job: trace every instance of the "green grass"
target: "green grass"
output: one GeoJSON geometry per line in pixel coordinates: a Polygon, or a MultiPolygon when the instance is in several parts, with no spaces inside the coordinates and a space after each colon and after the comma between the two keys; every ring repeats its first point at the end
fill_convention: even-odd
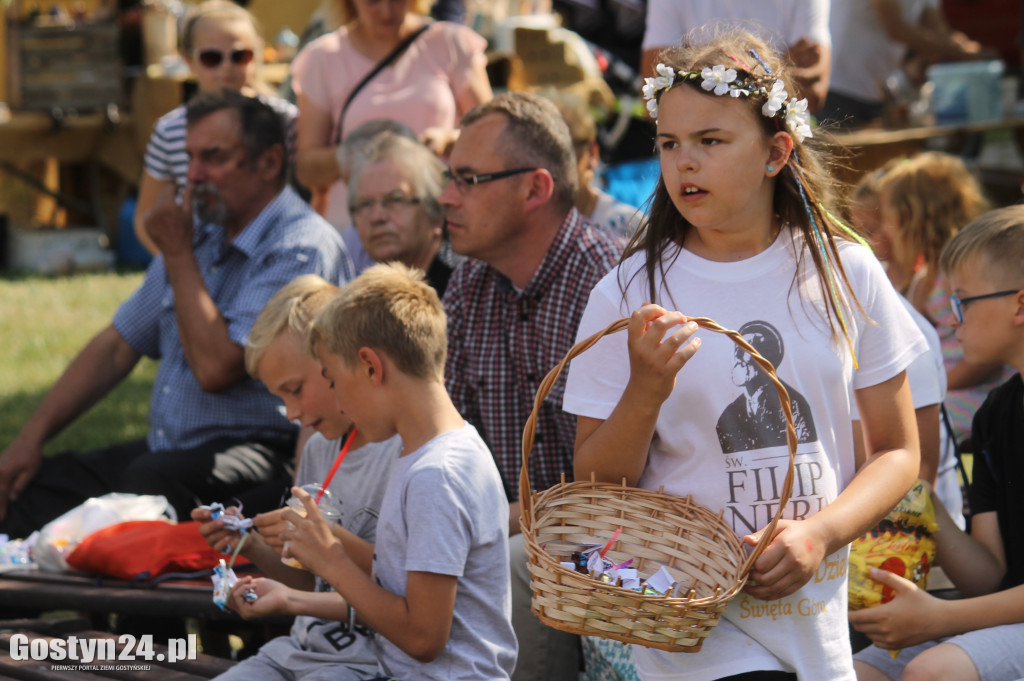
{"type": "MultiPolygon", "coordinates": [[[[0,385],[0,451],[6,448],[70,361],[93,335],[109,323],[118,306],[142,281],[142,272],[81,274],[60,278],[14,275],[0,276],[0,385]]],[[[156,362],[144,358],[129,377],[97,405],[50,442],[44,451],[49,454],[70,449],[86,450],[145,436],[149,397],[156,370],[156,362]]]]}

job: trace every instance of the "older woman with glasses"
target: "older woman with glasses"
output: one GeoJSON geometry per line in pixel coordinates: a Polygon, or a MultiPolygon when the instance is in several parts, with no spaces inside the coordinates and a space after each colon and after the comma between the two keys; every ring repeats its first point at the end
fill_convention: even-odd
{"type": "MultiPolygon", "coordinates": [[[[216,92],[227,89],[258,97],[281,115],[288,126],[287,138],[290,153],[294,147],[294,124],[299,111],[295,106],[283,99],[271,95],[272,89],[257,79],[256,66],[263,48],[256,20],[247,10],[228,0],[208,0],[193,8],[184,19],[181,37],[181,54],[196,79],[198,92],[216,92]]],[[[185,105],[183,104],[160,118],[155,125],[145,153],[145,169],[139,183],[139,192],[134,220],[135,232],[140,242],[154,255],[159,251],[143,228],[143,219],[161,193],[172,188],[180,192],[185,187],[188,158],[185,152],[185,105]]]]}
{"type": "Polygon", "coordinates": [[[454,265],[454,258],[444,241],[444,214],[438,199],[443,187],[444,166],[432,151],[418,141],[390,132],[385,132],[375,137],[356,164],[348,190],[348,206],[356,232],[368,256],[375,262],[398,261],[425,271],[428,282],[437,290],[439,296],[443,295],[454,265]]]}
{"type": "Polygon", "coordinates": [[[358,270],[369,264],[357,237],[350,229],[346,184],[349,179],[337,158],[340,143],[361,123],[377,118],[390,118],[406,124],[419,136],[441,130],[454,132],[462,115],[478,103],[491,99],[492,94],[486,71],[485,40],[466,26],[443,21],[433,22],[426,15],[429,4],[423,0],[339,0],[344,20],[339,29],[319,38],[300,51],[292,64],[293,84],[300,112],[295,178],[313,192],[313,206],[341,231],[358,270]]]}

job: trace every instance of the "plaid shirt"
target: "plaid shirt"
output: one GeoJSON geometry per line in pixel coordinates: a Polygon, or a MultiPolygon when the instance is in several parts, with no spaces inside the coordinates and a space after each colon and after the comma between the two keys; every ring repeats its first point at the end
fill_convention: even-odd
{"type": "MultiPolygon", "coordinates": [[[[162,257],[156,257],[148,269],[142,286],[119,307],[113,323],[124,339],[140,354],[161,360],[150,401],[148,444],[152,451],[193,448],[217,437],[236,437],[240,439],[265,439],[292,433],[295,427],[286,420],[277,401],[260,382],[247,378],[220,394],[203,391],[187,362],[179,337],[173,294],[162,257]]],[[[272,295],[298,275],[313,273],[338,284],[353,278],[351,263],[337,231],[315,213],[291,188],[285,188],[246,228],[229,242],[223,228],[212,224],[196,228],[193,250],[207,289],[228,326],[231,340],[244,347],[254,320],[272,295]]]]}
{"type": "MultiPolygon", "coordinates": [[[[614,238],[598,231],[573,208],[563,223],[542,263],[525,290],[518,293],[509,280],[486,263],[468,259],[454,271],[443,299],[448,317],[449,356],[446,365],[446,386],[459,413],[476,427],[494,455],[510,502],[518,499],[522,433],[541,380],[574,344],[577,328],[593,287],[618,261],[622,248],[614,238]]],[[[559,483],[562,472],[571,480],[577,418],[561,409],[566,377],[563,373],[541,406],[530,468],[531,489],[542,490],[559,483]]]]}

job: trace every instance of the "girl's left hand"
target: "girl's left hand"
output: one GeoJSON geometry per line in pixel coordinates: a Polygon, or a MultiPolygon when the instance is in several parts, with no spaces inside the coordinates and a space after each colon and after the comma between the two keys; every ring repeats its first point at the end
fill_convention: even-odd
{"type": "MultiPolygon", "coordinates": [[[[790,595],[798,590],[813,577],[825,556],[826,542],[817,535],[812,524],[806,521],[780,519],[776,527],[775,535],[755,562],[743,591],[751,596],[764,600],[774,600],[790,595]]],[[[744,541],[753,547],[761,537],[761,531],[744,537],[744,541]]]]}
{"type": "Polygon", "coordinates": [[[282,555],[286,557],[295,557],[308,571],[323,576],[322,568],[340,558],[346,558],[342,544],[333,534],[329,525],[323,516],[313,498],[300,487],[293,487],[292,494],[302,502],[306,513],[304,517],[291,508],[284,510],[282,517],[292,527],[281,534],[281,539],[287,542],[287,548],[282,555]]]}

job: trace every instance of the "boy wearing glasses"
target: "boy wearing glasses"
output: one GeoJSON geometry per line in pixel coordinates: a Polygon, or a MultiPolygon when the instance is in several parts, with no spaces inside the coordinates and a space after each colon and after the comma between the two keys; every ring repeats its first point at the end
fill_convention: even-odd
{"type": "Polygon", "coordinates": [[[991,393],[973,418],[972,441],[975,452],[970,497],[972,515],[970,535],[956,528],[933,492],[939,525],[936,560],[965,598],[949,601],[935,598],[908,581],[887,572],[872,570],[872,577],[895,590],[896,597],[887,604],[849,614],[854,627],[868,635],[875,644],[854,656],[859,680],[912,678],[919,679],[979,679],[983,681],[1014,681],[1024,676],[1024,529],[1019,522],[1024,515],[1024,498],[1018,490],[1024,478],[1024,391],[1020,372],[1024,369],[1024,204],[988,212],[960,231],[946,246],[939,261],[954,290],[951,299],[957,334],[969,362],[1005,362],[1019,372],[991,393]],[[902,649],[894,661],[886,649],[902,649]]]}

